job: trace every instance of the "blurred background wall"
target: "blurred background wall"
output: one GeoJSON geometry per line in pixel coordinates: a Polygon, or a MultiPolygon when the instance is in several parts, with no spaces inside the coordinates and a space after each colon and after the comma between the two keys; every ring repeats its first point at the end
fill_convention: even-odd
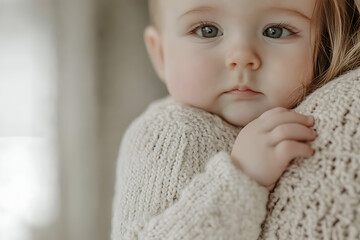
{"type": "Polygon", "coordinates": [[[164,84],[157,78],[147,55],[143,39],[143,31],[148,23],[148,17],[147,0],[98,0],[98,8],[99,12],[98,19],[99,28],[98,37],[99,47],[98,51],[99,55],[99,76],[98,80],[99,86],[98,90],[100,106],[99,119],[99,134],[101,157],[100,156],[101,168],[97,169],[101,173],[102,185],[100,196],[104,196],[102,202],[106,207],[101,213],[102,223],[102,227],[106,232],[102,236],[108,234],[109,219],[113,192],[114,176],[116,159],[121,138],[126,128],[132,120],[142,112],[155,99],[161,98],[167,94],[164,84]]]}
{"type": "Polygon", "coordinates": [[[156,77],[147,56],[143,41],[143,31],[148,21],[147,0],[0,0],[0,240],[102,240],[110,238],[112,200],[114,189],[116,159],[121,138],[127,126],[137,116],[155,99],[161,98],[167,94],[165,87],[156,77]]]}

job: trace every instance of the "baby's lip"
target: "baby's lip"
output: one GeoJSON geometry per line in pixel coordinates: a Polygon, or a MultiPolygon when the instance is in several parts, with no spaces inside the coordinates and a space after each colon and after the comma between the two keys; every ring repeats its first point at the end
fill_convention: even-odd
{"type": "Polygon", "coordinates": [[[247,92],[262,93],[257,91],[256,91],[246,86],[237,87],[239,86],[232,88],[232,89],[224,93],[228,93],[236,91],[241,92],[247,92]]]}

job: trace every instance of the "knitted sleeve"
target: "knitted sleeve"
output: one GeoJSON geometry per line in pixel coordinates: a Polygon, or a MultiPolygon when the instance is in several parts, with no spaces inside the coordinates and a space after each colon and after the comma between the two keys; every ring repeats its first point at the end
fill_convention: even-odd
{"type": "Polygon", "coordinates": [[[206,240],[217,239],[257,239],[260,232],[260,226],[265,216],[265,206],[267,201],[268,191],[251,180],[232,165],[229,154],[236,131],[214,116],[192,109],[187,109],[182,106],[172,105],[156,111],[153,109],[135,121],[130,127],[124,137],[118,159],[117,179],[113,209],[112,240],[129,239],[202,239],[206,240]]]}
{"type": "Polygon", "coordinates": [[[316,152],[314,156],[308,159],[296,159],[293,164],[286,171],[269,197],[268,208],[269,212],[263,225],[262,239],[360,239],[360,68],[340,77],[327,84],[310,95],[296,110],[301,113],[314,115],[316,122],[315,128],[318,134],[318,138],[312,144],[316,152]]]}

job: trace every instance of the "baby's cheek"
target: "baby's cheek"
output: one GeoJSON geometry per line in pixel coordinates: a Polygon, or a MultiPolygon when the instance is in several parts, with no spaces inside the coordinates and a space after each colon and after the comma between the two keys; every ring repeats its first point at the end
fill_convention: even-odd
{"type": "Polygon", "coordinates": [[[169,90],[174,97],[186,103],[197,106],[203,102],[205,97],[206,97],[206,90],[204,86],[205,82],[204,84],[198,76],[197,78],[196,72],[188,72],[185,74],[177,75],[175,80],[169,90]]]}
{"type": "MultiPolygon", "coordinates": [[[[275,102],[273,105],[278,106],[287,107],[291,107],[297,103],[301,98],[303,94],[304,90],[304,85],[305,87],[312,81],[312,68],[311,61],[294,61],[293,64],[287,64],[287,68],[276,68],[275,72],[273,69],[274,75],[272,75],[277,77],[273,79],[271,89],[272,95],[275,102]]],[[[278,66],[283,66],[286,64],[285,62],[278,66]]]]}
{"type": "Polygon", "coordinates": [[[168,86],[171,91],[173,96],[182,101],[192,105],[200,107],[200,106],[204,105],[211,94],[211,89],[214,88],[214,84],[213,79],[215,74],[212,72],[210,63],[204,59],[198,58],[192,56],[183,61],[179,62],[176,66],[173,66],[170,82],[171,86],[168,86]]]}

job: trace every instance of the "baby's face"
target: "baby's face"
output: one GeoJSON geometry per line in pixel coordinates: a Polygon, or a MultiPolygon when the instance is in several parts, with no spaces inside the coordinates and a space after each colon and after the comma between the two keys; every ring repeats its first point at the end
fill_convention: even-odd
{"type": "Polygon", "coordinates": [[[279,106],[289,108],[294,107],[294,100],[300,96],[303,85],[309,84],[313,76],[313,56],[315,37],[315,24],[312,18],[316,0],[175,0],[160,0],[161,8],[161,43],[163,62],[160,71],[171,95],[177,100],[218,115],[230,123],[239,126],[244,126],[267,110],[279,106]]]}

